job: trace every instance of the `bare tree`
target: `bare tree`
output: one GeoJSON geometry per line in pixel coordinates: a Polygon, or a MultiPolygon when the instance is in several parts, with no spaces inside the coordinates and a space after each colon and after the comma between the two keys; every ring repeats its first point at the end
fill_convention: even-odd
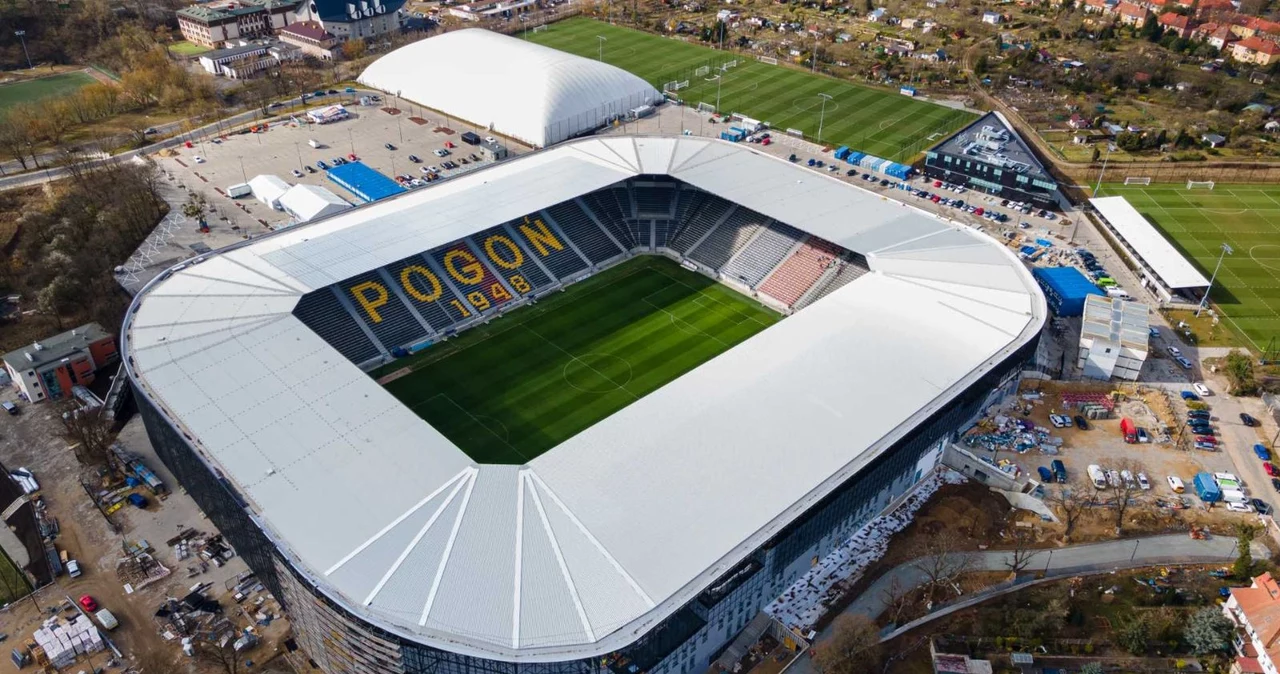
{"type": "Polygon", "coordinates": [[[895,574],[891,579],[888,587],[883,590],[882,594],[890,622],[895,625],[899,623],[902,617],[911,604],[911,588],[905,588],[895,574]]]}
{"type": "Polygon", "coordinates": [[[1040,551],[1032,547],[1034,540],[1031,530],[1015,527],[1012,536],[1013,547],[1009,552],[1004,564],[1014,575],[1019,574],[1029,566],[1032,558],[1036,556],[1040,551]]]}
{"type": "Polygon", "coordinates": [[[876,625],[871,619],[863,615],[846,613],[837,618],[833,625],[831,638],[813,648],[812,660],[821,674],[869,674],[880,671],[883,654],[876,625]]]}
{"type": "Polygon", "coordinates": [[[1074,528],[1081,517],[1094,502],[1095,490],[1090,486],[1076,481],[1076,483],[1060,484],[1050,491],[1045,501],[1059,512],[1064,526],[1063,540],[1069,540],[1074,528]]]}
{"type": "Polygon", "coordinates": [[[925,575],[926,583],[926,600],[932,605],[937,587],[950,587],[958,577],[973,566],[973,555],[964,549],[964,536],[953,529],[944,529],[936,534],[923,538],[916,547],[917,559],[913,566],[925,575]]]}
{"type": "Polygon", "coordinates": [[[112,422],[105,414],[102,406],[91,408],[82,408],[73,399],[61,406],[62,419],[67,438],[73,443],[73,450],[81,464],[112,466],[113,462],[110,449],[116,435],[112,422]]]}
{"type": "Polygon", "coordinates": [[[1141,470],[1140,464],[1130,460],[1119,460],[1108,476],[1108,486],[1102,491],[1108,496],[1111,507],[1115,515],[1115,525],[1117,534],[1121,531],[1128,509],[1143,498],[1143,492],[1136,477],[1141,470]]]}
{"type": "Polygon", "coordinates": [[[239,655],[234,648],[234,640],[230,638],[221,639],[213,638],[196,639],[195,656],[197,660],[218,669],[225,674],[239,674],[241,667],[239,655]]]}

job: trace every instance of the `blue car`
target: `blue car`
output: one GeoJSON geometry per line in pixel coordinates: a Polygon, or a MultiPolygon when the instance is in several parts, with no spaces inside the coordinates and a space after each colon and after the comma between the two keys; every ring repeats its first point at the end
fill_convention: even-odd
{"type": "Polygon", "coordinates": [[[1271,452],[1262,444],[1255,444],[1253,447],[1253,451],[1258,458],[1263,461],[1269,461],[1271,458],[1271,452]]]}
{"type": "Polygon", "coordinates": [[[1054,480],[1052,473],[1049,468],[1042,466],[1038,467],[1038,474],[1042,483],[1052,483],[1054,480]]]}
{"type": "Polygon", "coordinates": [[[1180,392],[1183,400],[1190,401],[1199,401],[1200,399],[1198,395],[1193,392],[1188,390],[1184,390],[1180,392]]]}

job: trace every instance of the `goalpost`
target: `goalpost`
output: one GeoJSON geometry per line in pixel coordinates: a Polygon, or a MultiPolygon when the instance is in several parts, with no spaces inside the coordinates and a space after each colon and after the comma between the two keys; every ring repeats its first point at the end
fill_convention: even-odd
{"type": "Polygon", "coordinates": [[[701,102],[699,102],[696,109],[700,112],[708,112],[713,114],[717,112],[716,107],[712,104],[701,102]]]}
{"type": "Polygon", "coordinates": [[[541,24],[543,25],[536,26],[531,29],[532,33],[544,32],[548,30],[549,27],[548,24],[541,24]]]}
{"type": "Polygon", "coordinates": [[[1200,181],[1188,180],[1186,188],[1187,190],[1198,189],[1202,189],[1206,188],[1213,191],[1215,185],[1214,181],[1200,181]]]}
{"type": "Polygon", "coordinates": [[[1124,185],[1151,185],[1151,177],[1126,177],[1124,181],[1124,185]]]}
{"type": "Polygon", "coordinates": [[[739,64],[739,60],[735,59],[724,63],[721,67],[722,72],[727,70],[735,67],[739,64]]]}
{"type": "Polygon", "coordinates": [[[664,93],[668,93],[680,90],[689,87],[689,80],[685,80],[683,81],[672,81],[664,84],[663,89],[664,93]]]}
{"type": "Polygon", "coordinates": [[[694,77],[702,77],[710,73],[710,66],[701,66],[696,68],[694,72],[694,77]]]}
{"type": "Polygon", "coordinates": [[[774,57],[761,56],[757,56],[757,61],[771,65],[778,65],[778,59],[774,57]]]}

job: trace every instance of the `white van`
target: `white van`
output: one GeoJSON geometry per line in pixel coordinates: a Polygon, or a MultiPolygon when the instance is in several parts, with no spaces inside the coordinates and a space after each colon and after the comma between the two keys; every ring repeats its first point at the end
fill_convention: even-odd
{"type": "Polygon", "coordinates": [[[109,631],[114,630],[119,624],[117,620],[111,612],[107,609],[103,608],[95,613],[99,622],[103,628],[109,631]]]}
{"type": "Polygon", "coordinates": [[[1107,482],[1106,475],[1099,465],[1089,465],[1087,468],[1087,473],[1095,488],[1098,489],[1103,489],[1107,487],[1107,482]]]}
{"type": "Polygon", "coordinates": [[[1174,493],[1181,494],[1185,492],[1185,486],[1183,482],[1179,477],[1171,475],[1167,477],[1168,484],[1174,493]]]}
{"type": "Polygon", "coordinates": [[[1244,492],[1237,489],[1222,489],[1222,501],[1229,503],[1248,503],[1248,498],[1244,492]]]}

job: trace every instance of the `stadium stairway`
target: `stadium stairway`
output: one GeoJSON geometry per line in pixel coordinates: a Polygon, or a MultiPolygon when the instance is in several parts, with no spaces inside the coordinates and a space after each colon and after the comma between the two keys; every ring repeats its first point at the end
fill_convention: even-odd
{"type": "Polygon", "coordinates": [[[757,236],[724,266],[722,273],[754,289],[804,238],[804,233],[797,229],[776,221],[771,221],[768,226],[760,231],[757,236]]]}
{"type": "Polygon", "coordinates": [[[777,300],[791,308],[824,274],[840,252],[836,246],[820,238],[810,236],[797,250],[771,273],[760,286],[759,291],[777,300]]]}
{"type": "Polygon", "coordinates": [[[616,243],[624,249],[631,249],[636,247],[637,243],[627,225],[627,220],[630,216],[625,214],[614,193],[616,188],[591,193],[575,199],[580,207],[595,218],[597,222],[606,228],[616,243]]]}
{"type": "Polygon", "coordinates": [[[544,211],[550,221],[566,235],[568,242],[584,254],[593,265],[597,265],[623,253],[624,249],[574,200],[551,206],[544,211]]]}
{"type": "Polygon", "coordinates": [[[769,218],[744,207],[738,207],[733,210],[732,214],[699,243],[689,250],[687,257],[717,271],[723,267],[740,251],[750,244],[767,225],[769,218]]]}
{"type": "Polygon", "coordinates": [[[858,264],[857,261],[849,261],[841,259],[839,264],[833,266],[823,278],[819,279],[808,292],[797,301],[795,305],[796,310],[806,307],[828,295],[854,280],[869,272],[864,260],[862,264],[858,264]]]}
{"type": "Polygon", "coordinates": [[[670,248],[679,253],[684,254],[694,247],[715,227],[722,221],[728,218],[736,206],[731,202],[707,194],[707,198],[696,211],[692,212],[690,218],[674,236],[670,243],[670,248]]]}

